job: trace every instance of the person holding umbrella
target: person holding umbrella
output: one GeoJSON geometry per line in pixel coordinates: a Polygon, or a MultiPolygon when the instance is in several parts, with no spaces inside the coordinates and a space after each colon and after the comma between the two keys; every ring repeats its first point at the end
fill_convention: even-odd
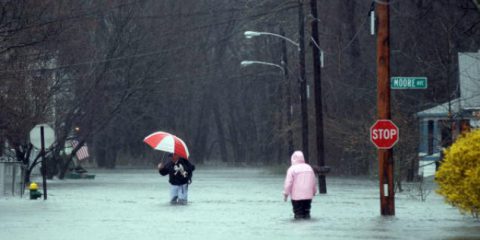
{"type": "Polygon", "coordinates": [[[188,194],[188,186],[191,182],[192,174],[196,167],[188,160],[189,156],[189,152],[185,142],[176,136],[167,132],[159,131],[160,132],[155,132],[145,137],[144,142],[146,143],[154,149],[169,153],[171,160],[166,163],[162,162],[158,164],[158,171],[162,176],[169,175],[169,181],[171,185],[171,203],[184,205],[187,204],[188,194]]]}
{"type": "Polygon", "coordinates": [[[171,198],[170,203],[175,204],[186,205],[188,198],[188,185],[191,183],[192,173],[195,169],[195,166],[187,160],[183,158],[176,154],[171,154],[171,160],[166,163],[162,162],[158,164],[158,168],[159,172],[162,176],[169,175],[169,182],[171,185],[171,198]]]}

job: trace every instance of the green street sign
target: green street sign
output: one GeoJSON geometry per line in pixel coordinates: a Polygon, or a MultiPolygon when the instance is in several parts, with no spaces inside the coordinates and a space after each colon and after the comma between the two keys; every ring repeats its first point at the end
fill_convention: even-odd
{"type": "Polygon", "coordinates": [[[391,89],[427,89],[427,78],[425,77],[391,77],[391,81],[390,86],[391,89]]]}

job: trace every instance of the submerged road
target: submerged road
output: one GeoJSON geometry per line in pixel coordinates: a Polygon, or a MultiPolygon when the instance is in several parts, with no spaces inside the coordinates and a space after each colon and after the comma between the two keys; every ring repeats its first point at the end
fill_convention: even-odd
{"type": "Polygon", "coordinates": [[[432,183],[424,185],[426,201],[420,201],[418,184],[404,185],[405,191],[396,195],[396,217],[380,217],[378,182],[373,179],[327,177],[328,194],[316,196],[312,204],[312,220],[294,221],[290,202],[282,202],[283,175],[276,175],[262,169],[209,169],[198,167],[189,190],[189,204],[185,206],[170,206],[169,201],[169,186],[167,177],[161,177],[154,169],[144,170],[90,170],[97,177],[93,180],[52,180],[48,182],[48,201],[14,197],[0,198],[0,240],[44,239],[55,240],[115,239],[119,240],[180,239],[185,240],[210,239],[377,239],[480,239],[480,222],[468,216],[461,215],[458,210],[444,203],[442,197],[436,194],[432,183]]]}

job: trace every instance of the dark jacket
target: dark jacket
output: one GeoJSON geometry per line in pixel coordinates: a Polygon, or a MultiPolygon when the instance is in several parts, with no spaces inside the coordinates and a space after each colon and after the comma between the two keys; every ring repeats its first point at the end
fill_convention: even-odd
{"type": "Polygon", "coordinates": [[[169,183],[173,185],[181,185],[186,184],[191,182],[192,174],[195,169],[195,166],[187,160],[182,158],[180,158],[175,164],[171,161],[168,161],[163,168],[159,170],[159,172],[162,176],[169,175],[169,183]]]}

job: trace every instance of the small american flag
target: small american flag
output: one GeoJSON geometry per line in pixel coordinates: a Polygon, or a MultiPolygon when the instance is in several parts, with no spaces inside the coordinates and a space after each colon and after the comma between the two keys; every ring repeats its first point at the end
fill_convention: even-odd
{"type": "MultiPolygon", "coordinates": [[[[76,156],[78,160],[83,160],[89,157],[89,155],[88,148],[86,143],[84,143],[84,145],[76,152],[76,156]]],[[[79,142],[76,140],[72,140],[71,143],[73,148],[75,148],[78,144],[79,142]]]]}

